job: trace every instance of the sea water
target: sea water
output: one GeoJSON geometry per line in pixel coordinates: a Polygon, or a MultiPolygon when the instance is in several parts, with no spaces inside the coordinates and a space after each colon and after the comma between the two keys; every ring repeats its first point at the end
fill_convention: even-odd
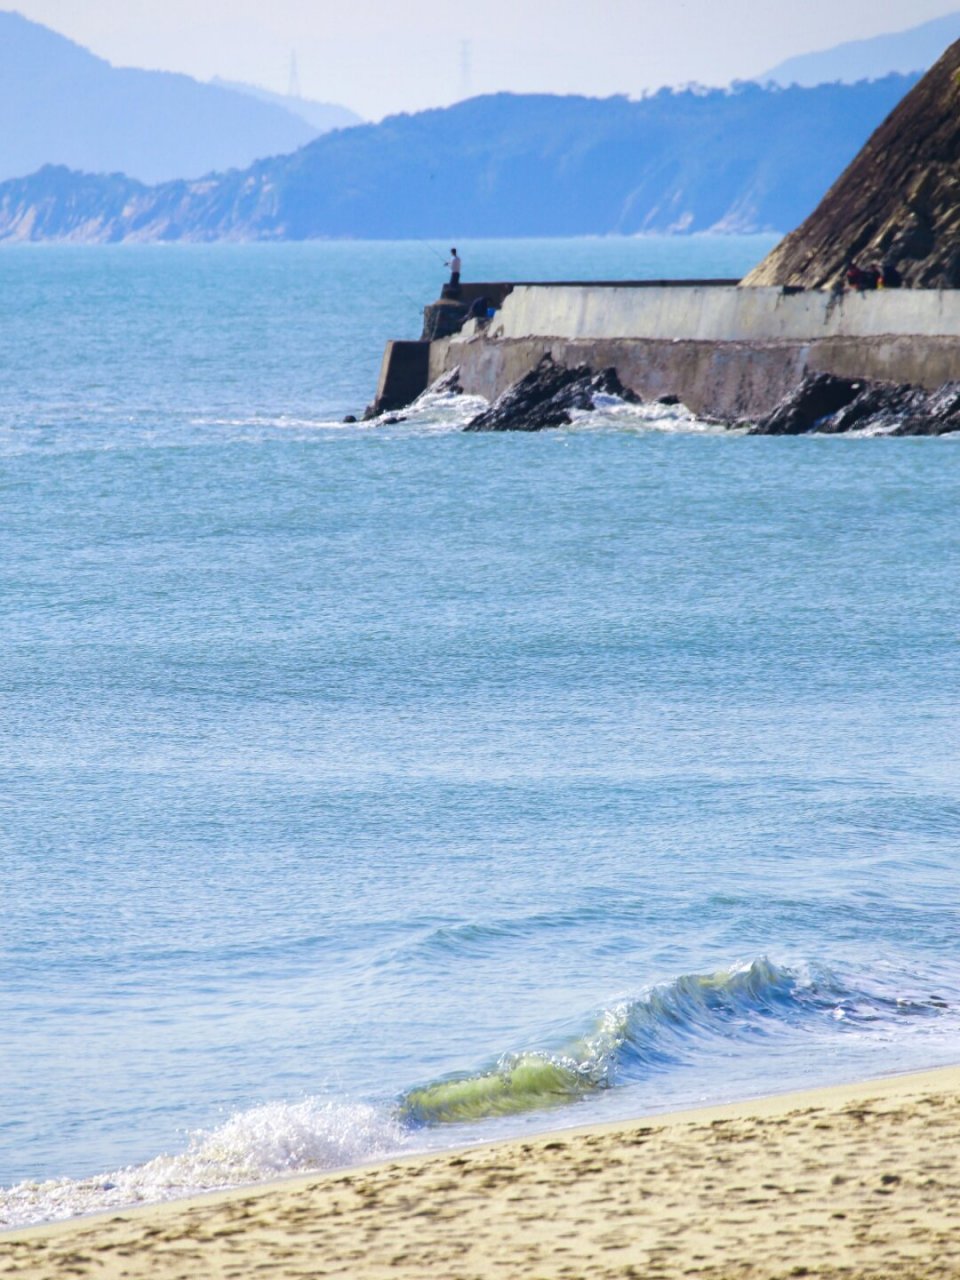
{"type": "MultiPolygon", "coordinates": [[[[0,254],[1,638],[0,1221],[6,1226],[405,1152],[960,1061],[960,957],[957,950],[960,451],[951,439],[749,438],[698,423],[685,410],[606,404],[566,428],[535,435],[463,435],[476,401],[429,395],[400,423],[341,424],[371,398],[384,338],[419,334],[418,307],[437,294],[445,245],[322,244],[274,247],[18,249],[0,254]]],[[[737,275],[762,256],[771,240],[704,239],[489,243],[461,247],[467,274],[491,279],[737,275]]]]}

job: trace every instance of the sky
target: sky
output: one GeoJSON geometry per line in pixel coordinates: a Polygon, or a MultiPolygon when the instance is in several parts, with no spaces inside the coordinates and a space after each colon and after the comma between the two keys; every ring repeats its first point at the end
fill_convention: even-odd
{"type": "Polygon", "coordinates": [[[294,54],[302,96],[347,105],[367,118],[443,105],[474,94],[498,91],[640,95],[646,90],[692,82],[717,85],[755,77],[790,56],[873,35],[907,28],[957,10],[959,0],[479,0],[471,4],[439,3],[433,0],[30,0],[7,0],[7,6],[70,37],[115,64],[184,72],[204,81],[219,76],[286,92],[291,81],[291,59],[294,54]]]}

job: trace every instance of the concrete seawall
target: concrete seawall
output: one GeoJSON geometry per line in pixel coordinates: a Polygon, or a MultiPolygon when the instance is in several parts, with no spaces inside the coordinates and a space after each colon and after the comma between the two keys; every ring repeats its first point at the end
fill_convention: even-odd
{"type": "Polygon", "coordinates": [[[960,336],[960,291],[883,290],[837,295],[824,292],[787,291],[777,288],[706,287],[697,285],[623,289],[597,285],[562,286],[517,285],[506,298],[491,336],[510,338],[548,336],[575,339],[639,338],[730,342],[806,341],[824,338],[855,338],[891,336],[960,336]]]}
{"type": "Polygon", "coordinates": [[[398,345],[424,349],[415,357],[419,373],[410,379],[385,358],[380,387],[424,381],[420,389],[457,367],[464,390],[493,399],[536,365],[545,353],[563,365],[615,366],[623,383],[647,400],[675,394],[696,414],[728,421],[749,420],[766,414],[811,372],[934,388],[960,378],[960,291],[903,290],[841,295],[705,284],[527,284],[514,286],[485,330],[470,321],[458,335],[428,343],[398,345]]]}

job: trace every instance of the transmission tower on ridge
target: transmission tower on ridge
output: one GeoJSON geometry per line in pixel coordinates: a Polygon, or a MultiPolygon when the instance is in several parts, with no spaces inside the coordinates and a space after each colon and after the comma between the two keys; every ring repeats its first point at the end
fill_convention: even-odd
{"type": "Polygon", "coordinates": [[[460,48],[460,95],[464,100],[472,95],[472,43],[468,40],[462,40],[460,48]]]}
{"type": "Polygon", "coordinates": [[[288,97],[296,99],[300,99],[302,95],[298,67],[297,56],[295,51],[291,51],[288,89],[288,97]]]}

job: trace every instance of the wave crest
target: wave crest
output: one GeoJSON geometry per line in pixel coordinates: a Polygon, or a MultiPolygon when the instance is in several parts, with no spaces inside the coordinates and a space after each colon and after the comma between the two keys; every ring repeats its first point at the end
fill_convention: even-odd
{"type": "Polygon", "coordinates": [[[624,1001],[600,1012],[586,1032],[551,1051],[531,1050],[501,1056],[492,1066],[474,1073],[452,1075],[409,1092],[400,1101],[400,1115],[409,1124],[440,1125],[555,1107],[618,1084],[627,1083],[691,1060],[706,1041],[753,1042],[769,1036],[843,1029],[906,1013],[934,1016],[945,1006],[935,1001],[907,1001],[871,995],[848,988],[827,969],[800,972],[761,958],[712,974],[689,974],[649,989],[639,999],[624,1001]]]}

